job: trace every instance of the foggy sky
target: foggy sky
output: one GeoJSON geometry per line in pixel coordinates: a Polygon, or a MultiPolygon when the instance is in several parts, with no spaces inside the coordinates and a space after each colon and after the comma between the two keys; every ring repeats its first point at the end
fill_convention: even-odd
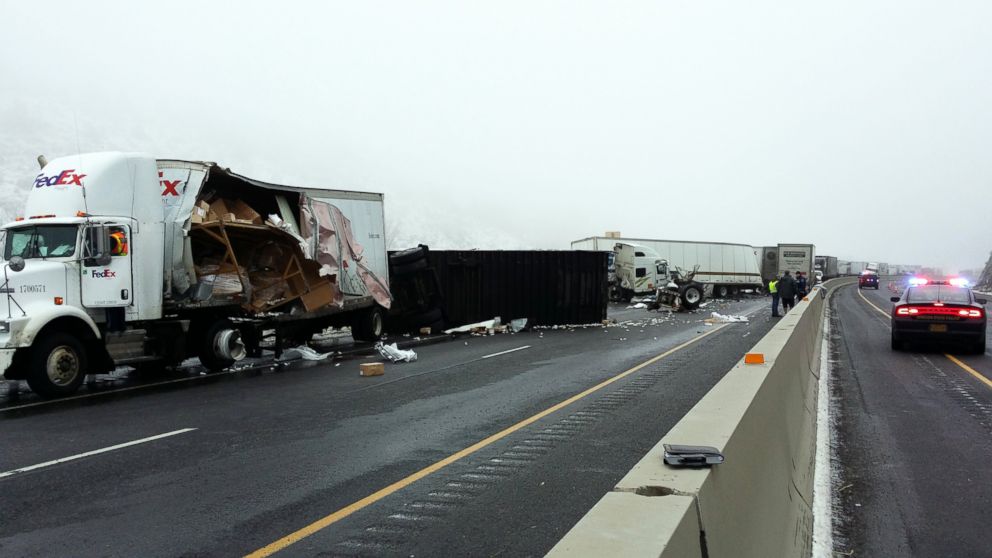
{"type": "Polygon", "coordinates": [[[0,2],[0,183],[8,210],[37,171],[34,156],[107,149],[148,151],[158,156],[217,161],[243,174],[276,182],[384,192],[392,235],[414,243],[420,238],[450,248],[568,248],[569,241],[615,229],[631,237],[741,242],[757,246],[788,242],[814,242],[818,252],[846,259],[981,268],[992,249],[986,192],[992,176],[992,5],[987,2],[553,2],[145,2],[0,2]]]}

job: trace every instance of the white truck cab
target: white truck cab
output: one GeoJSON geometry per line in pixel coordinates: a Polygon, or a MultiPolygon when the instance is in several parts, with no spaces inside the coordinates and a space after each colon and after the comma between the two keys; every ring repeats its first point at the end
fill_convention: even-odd
{"type": "Polygon", "coordinates": [[[660,258],[656,252],[643,245],[628,243],[617,243],[614,248],[617,285],[620,290],[620,299],[628,301],[635,295],[653,294],[659,285],[659,278],[667,277],[668,273],[666,260],[660,258]]]}
{"type": "Polygon", "coordinates": [[[155,159],[144,155],[108,153],[60,158],[49,162],[35,178],[22,217],[3,226],[3,282],[0,288],[0,372],[20,367],[35,390],[51,396],[68,389],[74,390],[82,380],[79,370],[87,365],[84,345],[105,336],[107,320],[120,322],[120,329],[128,321],[161,319],[162,295],[161,287],[163,218],[155,159]],[[45,368],[45,376],[28,374],[28,370],[45,368]],[[143,270],[137,277],[133,269],[143,270]]]}

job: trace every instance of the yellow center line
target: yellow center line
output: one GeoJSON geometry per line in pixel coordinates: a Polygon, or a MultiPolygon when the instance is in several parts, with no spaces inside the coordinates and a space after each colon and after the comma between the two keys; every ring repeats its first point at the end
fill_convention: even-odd
{"type": "Polygon", "coordinates": [[[553,413],[562,409],[617,381],[622,379],[724,328],[728,324],[721,324],[708,331],[633,367],[555,405],[434,463],[355,502],[336,511],[247,555],[247,558],[260,558],[269,556],[369,506],[425,477],[506,437],[553,413]]]}
{"type": "MultiPolygon", "coordinates": [[[[944,356],[952,362],[985,384],[990,388],[992,388],[992,380],[977,371],[957,358],[952,355],[947,353],[943,353],[944,356]]],[[[888,317],[889,314],[867,299],[859,288],[858,292],[859,296],[868,304],[877,311],[888,317]]]]}

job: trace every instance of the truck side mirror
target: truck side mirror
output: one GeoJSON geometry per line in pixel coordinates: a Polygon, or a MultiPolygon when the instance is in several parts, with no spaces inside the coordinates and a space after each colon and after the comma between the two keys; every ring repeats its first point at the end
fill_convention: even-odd
{"type": "Polygon", "coordinates": [[[894,303],[896,303],[900,301],[901,299],[901,297],[890,297],[890,301],[894,303]]]}
{"type": "Polygon", "coordinates": [[[84,265],[88,267],[109,265],[111,261],[109,235],[108,228],[104,225],[93,225],[85,228],[84,251],[84,265]]]}

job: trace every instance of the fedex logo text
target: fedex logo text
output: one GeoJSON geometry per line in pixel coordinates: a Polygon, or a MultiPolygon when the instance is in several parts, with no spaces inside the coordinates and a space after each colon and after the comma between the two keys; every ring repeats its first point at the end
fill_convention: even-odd
{"type": "Polygon", "coordinates": [[[87,175],[83,174],[76,174],[74,169],[62,170],[60,174],[48,177],[43,174],[38,174],[33,187],[38,188],[47,186],[70,185],[74,185],[83,186],[82,179],[87,175]]]}
{"type": "Polygon", "coordinates": [[[159,170],[160,184],[163,188],[162,196],[180,196],[179,192],[177,188],[183,182],[180,180],[165,180],[163,176],[163,172],[159,170]]]}
{"type": "Polygon", "coordinates": [[[116,277],[116,272],[108,269],[105,269],[101,271],[97,270],[94,270],[91,275],[94,278],[112,278],[116,277]]]}

